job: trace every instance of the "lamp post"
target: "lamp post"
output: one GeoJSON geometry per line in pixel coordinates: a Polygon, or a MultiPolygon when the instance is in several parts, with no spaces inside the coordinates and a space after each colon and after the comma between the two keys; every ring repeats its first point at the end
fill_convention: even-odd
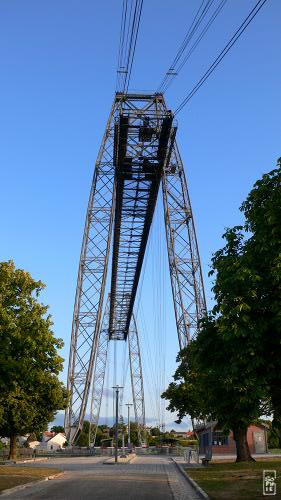
{"type": "Polygon", "coordinates": [[[131,441],[130,440],[130,406],[134,406],[133,405],[132,403],[127,403],[126,405],[128,408],[128,448],[130,448],[131,441]]]}
{"type": "Polygon", "coordinates": [[[123,387],[117,385],[112,387],[116,392],[116,408],[115,427],[115,463],[117,463],[118,459],[118,416],[118,408],[119,394],[119,390],[123,388],[123,387]]]}

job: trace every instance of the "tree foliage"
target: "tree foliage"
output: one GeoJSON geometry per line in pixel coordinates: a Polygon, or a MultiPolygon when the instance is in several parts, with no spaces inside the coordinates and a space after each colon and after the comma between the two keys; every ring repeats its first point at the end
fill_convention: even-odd
{"type": "Polygon", "coordinates": [[[163,395],[170,403],[168,408],[173,411],[177,411],[180,419],[188,413],[193,418],[207,418],[218,421],[218,425],[225,431],[233,430],[237,448],[237,459],[242,460],[251,459],[245,438],[248,425],[260,416],[273,411],[275,424],[280,426],[281,416],[281,226],[281,165],[279,159],[277,168],[257,181],[241,208],[245,218],[245,224],[227,230],[223,236],[226,245],[213,255],[210,275],[215,279],[213,289],[216,303],[210,315],[202,321],[201,330],[196,339],[177,356],[180,364],[174,376],[175,382],[171,383],[163,395]]]}
{"type": "Polygon", "coordinates": [[[57,410],[65,408],[67,401],[67,394],[63,385],[58,379],[58,375],[62,368],[63,359],[58,355],[57,350],[61,348],[63,344],[61,340],[55,338],[51,329],[52,325],[51,317],[47,313],[48,307],[38,302],[39,295],[44,286],[42,282],[33,280],[29,273],[15,268],[13,261],[0,263],[0,342],[1,346],[0,361],[0,434],[9,437],[11,442],[11,455],[15,455],[16,435],[43,431],[48,423],[53,419],[57,410]]]}
{"type": "Polygon", "coordinates": [[[51,431],[57,433],[64,433],[65,431],[64,432],[64,427],[60,425],[55,425],[51,427],[51,431]]]}
{"type": "Polygon", "coordinates": [[[266,373],[274,419],[273,424],[281,430],[281,297],[281,174],[281,159],[279,158],[277,168],[265,175],[257,181],[241,208],[246,218],[245,229],[251,236],[245,244],[245,252],[251,262],[251,267],[258,276],[257,296],[255,313],[258,320],[259,340],[264,361],[264,369],[266,373]]]}
{"type": "MultiPolygon", "coordinates": [[[[103,446],[105,442],[105,444],[110,445],[112,440],[111,438],[114,436],[114,430],[109,428],[107,425],[98,425],[97,429],[95,442],[95,446],[103,446]]],[[[79,446],[84,447],[88,447],[89,445],[89,430],[90,422],[86,420],[84,420],[82,430],[78,438],[76,445],[79,446]]]]}
{"type": "Polygon", "coordinates": [[[86,447],[90,446],[89,445],[89,432],[90,422],[86,420],[84,420],[83,425],[83,427],[80,433],[76,443],[77,446],[86,447]]]}
{"type": "MultiPolygon", "coordinates": [[[[139,444],[138,426],[136,422],[132,421],[130,423],[130,440],[133,445],[138,446],[139,446],[140,442],[139,444]]],[[[125,438],[125,442],[129,441],[128,440],[128,433],[126,432],[125,438]]]]}

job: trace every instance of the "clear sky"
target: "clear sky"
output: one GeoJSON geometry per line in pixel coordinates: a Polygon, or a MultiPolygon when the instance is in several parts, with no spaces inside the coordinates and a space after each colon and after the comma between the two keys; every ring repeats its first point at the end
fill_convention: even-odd
{"type": "MultiPolygon", "coordinates": [[[[67,362],[77,271],[86,207],[95,160],[114,95],[122,1],[118,0],[1,0],[0,5],[0,55],[1,65],[0,94],[0,154],[1,180],[0,211],[1,215],[0,260],[13,259],[17,267],[23,268],[48,285],[42,300],[50,305],[55,335],[65,340],[63,355],[67,362]]],[[[212,253],[222,245],[221,236],[225,227],[241,223],[241,217],[238,208],[256,179],[275,166],[277,158],[281,156],[280,141],[280,96],[281,80],[280,57],[281,49],[280,34],[281,0],[269,0],[255,19],[208,81],[178,116],[178,142],[185,167],[196,224],[208,302],[211,306],[211,282],[207,275],[212,253]]],[[[153,391],[159,391],[167,385],[175,368],[177,341],[170,292],[161,209],[159,205],[154,223],[138,316],[143,353],[148,417],[152,418],[158,411],[153,406],[153,391]],[[161,298],[161,307],[156,308],[161,298]]],[[[183,39],[201,0],[145,0],[130,88],[140,90],[156,90],[183,39]]],[[[202,75],[255,4],[257,0],[229,0],[207,34],[167,92],[166,98],[169,106],[174,109],[202,75]]],[[[66,381],[66,369],[61,378],[66,381]]]]}

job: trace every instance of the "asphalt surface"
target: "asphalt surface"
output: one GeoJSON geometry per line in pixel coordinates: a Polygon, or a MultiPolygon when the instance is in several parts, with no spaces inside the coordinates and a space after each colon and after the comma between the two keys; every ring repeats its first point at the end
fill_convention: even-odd
{"type": "Polygon", "coordinates": [[[58,467],[64,474],[52,480],[40,482],[19,490],[1,495],[1,499],[15,499],[20,500],[24,499],[43,500],[118,500],[130,499],[139,500],[196,500],[200,498],[177,468],[170,458],[156,456],[148,456],[144,457],[138,457],[128,464],[103,464],[104,457],[78,457],[59,459],[51,459],[46,462],[28,463],[23,466],[52,467],[58,467]]]}

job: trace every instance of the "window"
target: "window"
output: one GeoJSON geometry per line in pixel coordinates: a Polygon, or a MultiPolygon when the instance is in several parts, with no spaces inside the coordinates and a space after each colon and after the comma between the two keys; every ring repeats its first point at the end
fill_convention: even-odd
{"type": "Polygon", "coordinates": [[[220,445],[218,446],[226,445],[226,447],[229,443],[228,442],[228,436],[224,435],[223,432],[219,431],[214,431],[212,435],[212,445],[220,445]]]}

